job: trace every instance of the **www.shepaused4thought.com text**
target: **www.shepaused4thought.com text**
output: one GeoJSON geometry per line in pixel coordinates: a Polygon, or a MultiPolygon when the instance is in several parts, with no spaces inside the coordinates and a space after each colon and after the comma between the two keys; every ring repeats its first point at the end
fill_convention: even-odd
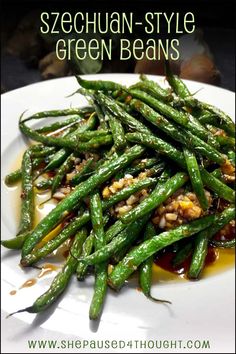
{"type": "Polygon", "coordinates": [[[29,349],[75,349],[82,350],[87,349],[91,350],[106,349],[142,349],[157,350],[164,349],[168,350],[185,349],[194,349],[198,350],[203,349],[211,349],[210,340],[87,340],[83,340],[28,340],[27,343],[29,349]]]}

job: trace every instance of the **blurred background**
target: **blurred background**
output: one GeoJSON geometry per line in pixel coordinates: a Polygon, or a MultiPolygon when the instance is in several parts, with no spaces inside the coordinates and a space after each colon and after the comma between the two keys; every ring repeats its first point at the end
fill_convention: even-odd
{"type": "MultiPolygon", "coordinates": [[[[235,0],[214,1],[210,0],[182,0],[178,1],[170,0],[163,1],[159,0],[120,0],[119,3],[102,1],[69,1],[57,0],[53,1],[23,0],[19,1],[5,0],[1,2],[1,93],[6,92],[13,89],[44,80],[76,74],[113,73],[130,73],[163,74],[163,60],[150,61],[145,58],[139,62],[133,58],[126,61],[119,61],[119,39],[118,35],[113,35],[114,46],[111,60],[100,60],[92,61],[88,58],[80,61],[74,57],[71,61],[57,59],[55,53],[55,38],[51,36],[42,36],[39,30],[40,22],[40,13],[44,11],[74,12],[133,12],[137,20],[142,17],[145,12],[177,12],[181,14],[191,11],[195,14],[196,32],[190,35],[172,35],[180,40],[180,59],[172,64],[173,70],[183,78],[204,82],[223,87],[235,92],[235,0]]],[[[137,38],[154,38],[153,34],[148,37],[141,28],[132,35],[127,36],[132,41],[137,38]]],[[[164,29],[158,37],[163,40],[167,38],[164,29]]],[[[88,34],[83,37],[87,40],[92,37],[88,34]]],[[[109,39],[111,34],[99,38],[109,39]]]]}

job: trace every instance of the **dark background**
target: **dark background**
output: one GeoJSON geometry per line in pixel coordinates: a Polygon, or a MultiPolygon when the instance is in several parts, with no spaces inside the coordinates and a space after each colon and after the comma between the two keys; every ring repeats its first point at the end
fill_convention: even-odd
{"type": "MultiPolygon", "coordinates": [[[[214,57],[216,66],[221,74],[221,79],[220,86],[235,91],[235,0],[214,1],[210,0],[166,1],[151,0],[121,1],[117,2],[113,1],[80,1],[76,0],[72,1],[62,1],[58,0],[52,1],[39,1],[35,0],[29,1],[20,1],[6,0],[1,2],[1,47],[2,51],[1,58],[1,86],[2,92],[10,90],[35,82],[42,80],[37,63],[30,63],[25,59],[13,56],[6,53],[5,48],[17,25],[22,18],[33,10],[38,9],[42,11],[80,11],[101,12],[103,11],[134,12],[136,17],[141,16],[144,12],[151,11],[160,11],[184,13],[190,11],[194,13],[196,21],[196,26],[204,30],[204,39],[207,43],[214,57]]],[[[110,64],[100,72],[134,72],[134,62],[127,63],[121,62],[114,65],[110,64]]],[[[143,35],[141,28],[139,33],[135,33],[136,38],[143,35]]],[[[41,56],[46,53],[40,53],[41,56]]]]}

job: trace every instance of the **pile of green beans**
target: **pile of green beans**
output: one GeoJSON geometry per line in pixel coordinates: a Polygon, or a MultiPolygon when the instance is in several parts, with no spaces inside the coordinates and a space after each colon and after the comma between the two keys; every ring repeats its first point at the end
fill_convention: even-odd
{"type": "Polygon", "coordinates": [[[164,88],[144,75],[130,88],[111,81],[77,79],[80,87],[77,92],[89,97],[89,106],[82,108],[73,108],[39,112],[29,117],[19,117],[20,133],[37,144],[30,145],[24,152],[20,169],[9,173],[4,180],[9,187],[19,182],[21,186],[21,217],[16,237],[0,242],[6,248],[21,251],[21,267],[38,266],[57,249],[67,245],[69,251],[63,266],[52,282],[48,290],[30,306],[15,312],[38,313],[48,308],[64,291],[75,274],[80,282],[92,273],[94,277],[94,290],[88,317],[93,321],[100,318],[108,288],[119,290],[133,273],[138,273],[139,285],[146,298],[161,303],[171,301],[157,299],[152,293],[152,277],[153,267],[161,252],[173,252],[171,263],[174,270],[189,260],[186,276],[190,279],[199,279],[204,273],[205,262],[209,247],[232,248],[235,244],[235,234],[225,238],[218,238],[222,228],[233,230],[235,211],[234,173],[235,169],[234,124],[226,114],[217,108],[197,100],[191,93],[183,81],[173,74],[166,62],[166,77],[170,87],[164,88]],[[154,223],[156,209],[174,197],[180,191],[195,194],[201,214],[178,225],[164,229],[154,223]],[[39,223],[35,221],[36,194],[44,192],[57,201],[55,206],[39,223]],[[40,128],[29,127],[28,122],[34,120],[44,122],[40,128]],[[128,210],[120,215],[113,211],[120,210],[119,203],[128,210]],[[57,119],[50,124],[46,123],[48,118],[57,119]],[[136,197],[143,192],[147,194],[145,198],[136,197]],[[219,128],[223,135],[213,135],[219,128]],[[59,194],[63,200],[57,200],[59,194]]]}

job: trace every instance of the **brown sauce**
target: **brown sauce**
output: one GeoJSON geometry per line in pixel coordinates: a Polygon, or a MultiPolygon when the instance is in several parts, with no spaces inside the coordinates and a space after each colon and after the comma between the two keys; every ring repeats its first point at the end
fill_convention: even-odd
{"type": "MultiPolygon", "coordinates": [[[[175,252],[168,251],[163,253],[160,256],[155,259],[155,263],[165,270],[175,273],[179,275],[186,274],[190,266],[191,260],[191,256],[187,257],[185,261],[176,267],[173,267],[172,262],[175,256],[175,252]]],[[[216,261],[218,257],[218,249],[215,249],[211,247],[209,247],[205,262],[205,266],[207,266],[216,261]]]]}
{"type": "Polygon", "coordinates": [[[52,272],[57,270],[58,268],[59,267],[53,264],[47,263],[45,263],[42,267],[40,272],[37,277],[39,278],[43,278],[42,277],[47,275],[48,274],[52,273],[52,272]]]}
{"type": "Polygon", "coordinates": [[[65,259],[69,256],[70,252],[68,248],[67,251],[66,249],[63,253],[63,256],[65,259]]]}
{"type": "MultiPolygon", "coordinates": [[[[171,281],[184,279],[187,280],[187,273],[190,265],[191,259],[190,255],[182,264],[175,268],[173,267],[172,262],[175,255],[172,251],[162,253],[159,257],[155,259],[155,263],[153,267],[153,275],[154,281],[171,281]]],[[[203,278],[217,274],[225,271],[233,266],[235,262],[235,249],[224,249],[209,247],[207,256],[205,262],[205,266],[200,278],[203,278]]]]}
{"type": "Polygon", "coordinates": [[[37,280],[36,278],[33,278],[29,279],[24,283],[23,284],[20,288],[20,289],[25,288],[31,287],[32,286],[36,284],[37,280]]]}
{"type": "MultiPolygon", "coordinates": [[[[207,255],[205,261],[204,268],[200,277],[200,278],[212,275],[218,273],[222,272],[234,266],[235,262],[235,248],[219,248],[209,245],[207,255]]],[[[190,267],[192,256],[192,252],[190,252],[189,256],[179,265],[175,267],[173,265],[173,260],[176,254],[174,245],[172,245],[163,250],[159,251],[155,258],[154,262],[158,269],[157,272],[161,272],[162,269],[165,273],[165,277],[169,274],[173,275],[177,278],[179,277],[183,278],[188,279],[187,273],[190,267]]],[[[226,241],[231,240],[235,238],[235,223],[236,222],[232,221],[226,225],[214,236],[213,240],[222,241],[226,241]]],[[[221,212],[227,206],[224,201],[220,200],[218,207],[221,212]]]]}
{"type": "Polygon", "coordinates": [[[13,296],[14,295],[18,292],[16,290],[12,290],[12,292],[11,290],[9,294],[13,296]]]}
{"type": "MultiPolygon", "coordinates": [[[[41,278],[46,275],[52,273],[50,272],[56,271],[59,267],[53,264],[49,263],[44,263],[46,264],[43,264],[39,273],[36,278],[31,278],[29,279],[25,282],[19,287],[19,290],[24,288],[28,288],[31,287],[37,283],[37,278],[40,279],[41,278]]],[[[17,290],[13,290],[8,293],[11,295],[15,295],[17,292],[17,290]]]]}
{"type": "Polygon", "coordinates": [[[220,241],[225,240],[229,241],[235,238],[235,223],[233,224],[229,223],[224,227],[214,236],[214,240],[220,241]]]}

